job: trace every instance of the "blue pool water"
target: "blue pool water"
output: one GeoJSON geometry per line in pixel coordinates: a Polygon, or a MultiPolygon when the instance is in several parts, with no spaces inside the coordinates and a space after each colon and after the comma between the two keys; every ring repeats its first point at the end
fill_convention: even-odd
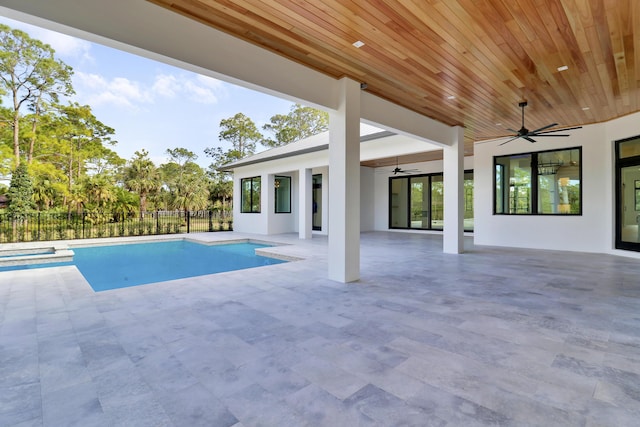
{"type": "MultiPolygon", "coordinates": [[[[255,255],[254,249],[269,246],[251,243],[243,243],[219,245],[205,245],[182,240],[175,241],[72,248],[75,254],[73,263],[42,264],[35,266],[22,266],[21,269],[64,265],[76,265],[80,271],[95,291],[101,291],[216,273],[281,263],[286,261],[255,255]]],[[[7,270],[0,267],[0,271],[7,270]]]]}

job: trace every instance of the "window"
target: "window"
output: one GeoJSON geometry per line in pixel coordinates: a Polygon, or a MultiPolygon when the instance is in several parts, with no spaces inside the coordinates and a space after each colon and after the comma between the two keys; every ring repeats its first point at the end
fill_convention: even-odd
{"type": "Polygon", "coordinates": [[[615,245],[617,249],[640,251],[640,136],[636,136],[615,142],[615,158],[616,212],[615,245]]]}
{"type": "Polygon", "coordinates": [[[291,213],[291,178],[288,176],[275,176],[274,184],[275,188],[275,213],[291,213]]]}
{"type": "MultiPolygon", "coordinates": [[[[427,174],[420,175],[397,177],[391,177],[389,183],[389,228],[433,230],[442,230],[444,221],[444,183],[442,174],[427,174]]],[[[464,175],[464,201],[465,217],[464,228],[468,231],[473,231],[473,171],[466,171],[464,175]]]]}
{"type": "Polygon", "coordinates": [[[409,178],[404,177],[400,178],[390,178],[390,207],[389,228],[408,228],[409,220],[409,178]]]}
{"type": "Polygon", "coordinates": [[[444,211],[444,184],[442,175],[436,175],[431,177],[431,213],[432,215],[431,228],[441,230],[443,229],[444,217],[443,215],[444,211]]]}
{"type": "Polygon", "coordinates": [[[418,177],[408,179],[411,187],[410,198],[411,209],[409,225],[411,228],[424,229],[429,229],[429,207],[428,203],[429,185],[429,176],[420,176],[418,177]]]}
{"type": "Polygon", "coordinates": [[[581,181],[581,147],[567,149],[494,157],[494,214],[524,214],[541,215],[568,214],[581,215],[581,200],[582,196],[581,181]]]}
{"type": "Polygon", "coordinates": [[[254,177],[250,178],[241,179],[241,213],[260,213],[261,211],[260,201],[261,181],[261,177],[254,177]]]}
{"type": "Polygon", "coordinates": [[[464,231],[473,231],[474,227],[474,205],[473,201],[474,195],[474,182],[473,171],[465,171],[464,176],[464,231]]]}

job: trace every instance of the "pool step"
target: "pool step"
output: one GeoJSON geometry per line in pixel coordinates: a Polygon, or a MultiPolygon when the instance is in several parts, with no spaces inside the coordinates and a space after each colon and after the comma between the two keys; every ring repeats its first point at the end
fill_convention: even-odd
{"type": "Polygon", "coordinates": [[[69,262],[73,260],[74,252],[65,245],[61,246],[43,247],[32,247],[20,249],[0,250],[0,267],[4,267],[24,265],[35,264],[50,263],[69,262]]]}

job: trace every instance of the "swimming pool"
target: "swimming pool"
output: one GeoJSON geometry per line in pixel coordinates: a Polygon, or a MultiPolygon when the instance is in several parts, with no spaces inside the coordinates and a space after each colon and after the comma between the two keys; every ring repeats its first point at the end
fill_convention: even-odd
{"type": "Polygon", "coordinates": [[[286,262],[282,260],[256,255],[255,249],[269,246],[250,242],[216,245],[207,245],[184,240],[167,241],[148,243],[139,243],[72,248],[75,254],[73,262],[59,263],[34,266],[23,266],[27,268],[47,267],[65,265],[76,265],[95,292],[178,279],[275,264],[286,262]]]}

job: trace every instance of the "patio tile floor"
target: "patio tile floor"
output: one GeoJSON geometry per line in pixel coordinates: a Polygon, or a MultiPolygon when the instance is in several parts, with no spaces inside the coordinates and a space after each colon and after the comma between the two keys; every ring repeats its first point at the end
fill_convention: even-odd
{"type": "MultiPolygon", "coordinates": [[[[640,410],[640,260],[608,255],[473,246],[468,240],[465,255],[443,254],[441,236],[377,232],[361,234],[361,281],[347,285],[327,280],[327,242],[324,236],[301,242],[296,235],[260,236],[256,238],[284,243],[273,251],[305,260],[253,269],[94,293],[74,266],[0,273],[0,425],[5,426],[392,426],[524,426],[637,426],[640,410]]],[[[204,240],[251,237],[237,233],[213,233],[188,236],[204,240]]]]}

